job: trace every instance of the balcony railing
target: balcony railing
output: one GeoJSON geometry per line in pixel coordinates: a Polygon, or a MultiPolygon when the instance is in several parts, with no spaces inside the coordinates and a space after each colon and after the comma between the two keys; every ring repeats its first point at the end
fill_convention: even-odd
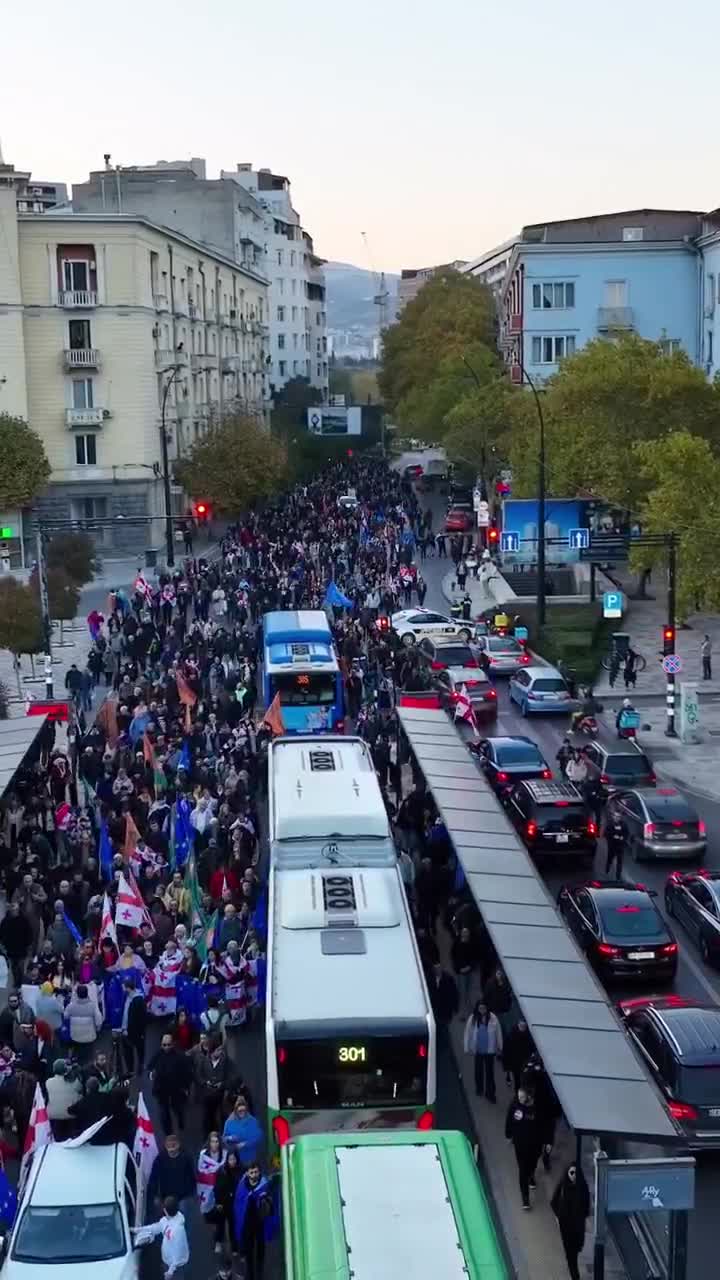
{"type": "Polygon", "coordinates": [[[153,301],[156,310],[163,311],[168,311],[168,298],[165,293],[153,292],[153,301]]]}
{"type": "Polygon", "coordinates": [[[508,334],[520,334],[522,330],[522,315],[518,313],[514,313],[509,316],[508,325],[508,334]]]}
{"type": "Polygon", "coordinates": [[[633,313],[633,308],[625,306],[618,306],[614,307],[598,307],[597,329],[601,331],[616,330],[626,330],[634,328],[633,313]]]}
{"type": "Polygon", "coordinates": [[[229,354],[222,357],[222,373],[232,373],[240,371],[242,363],[241,356],[238,354],[229,354]]]}
{"type": "Polygon", "coordinates": [[[65,410],[66,420],[66,426],[71,429],[76,428],[102,427],[106,411],[102,408],[86,408],[82,409],[70,408],[65,410]]]}
{"type": "Polygon", "coordinates": [[[66,368],[71,369],[85,369],[98,368],[100,364],[100,358],[99,351],[94,348],[89,348],[85,349],[65,349],[64,354],[64,359],[66,368]]]}
{"type": "Polygon", "coordinates": [[[193,372],[198,372],[205,369],[217,367],[217,355],[210,353],[191,353],[190,359],[191,361],[191,368],[193,372]]]}
{"type": "Polygon", "coordinates": [[[155,356],[155,368],[161,369],[176,363],[173,351],[168,349],[156,349],[154,354],[155,356]]]}
{"type": "Polygon", "coordinates": [[[58,293],[59,305],[66,308],[94,308],[97,304],[97,291],[75,290],[65,290],[58,293]]]}

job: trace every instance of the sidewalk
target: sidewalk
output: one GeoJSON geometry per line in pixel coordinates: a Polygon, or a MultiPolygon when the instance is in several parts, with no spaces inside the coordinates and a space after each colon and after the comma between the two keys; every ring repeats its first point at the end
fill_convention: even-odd
{"type": "Polygon", "coordinates": [[[466,593],[470,595],[472,602],[472,615],[473,621],[485,611],[508,600],[516,598],[501,576],[495,574],[487,578],[483,575],[476,579],[470,573],[467,578],[465,590],[458,588],[455,569],[450,569],[442,579],[442,593],[449,604],[459,603],[466,593]]]}
{"type": "MultiPolygon", "coordinates": [[[[660,776],[675,783],[679,786],[713,801],[718,801],[718,769],[716,752],[720,743],[720,701],[706,700],[701,704],[700,715],[701,742],[695,744],[683,743],[680,738],[672,739],[665,736],[667,719],[664,701],[651,705],[640,701],[638,708],[641,718],[641,726],[650,725],[648,732],[642,726],[638,736],[638,745],[647,751],[660,776]]],[[[602,719],[609,734],[614,736],[615,705],[608,708],[602,719]]]]}

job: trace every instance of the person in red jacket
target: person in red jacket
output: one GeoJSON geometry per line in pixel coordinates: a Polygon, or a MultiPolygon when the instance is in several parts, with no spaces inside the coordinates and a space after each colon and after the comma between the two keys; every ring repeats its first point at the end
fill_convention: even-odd
{"type": "Polygon", "coordinates": [[[240,892],[240,882],[236,871],[229,867],[221,866],[211,874],[209,885],[209,891],[214,903],[221,903],[223,894],[226,888],[230,890],[234,899],[240,892]]]}

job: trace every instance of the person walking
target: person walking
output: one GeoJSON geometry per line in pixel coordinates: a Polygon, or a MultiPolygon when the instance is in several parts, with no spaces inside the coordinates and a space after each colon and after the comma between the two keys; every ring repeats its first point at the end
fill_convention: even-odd
{"type": "Polygon", "coordinates": [[[615,866],[615,879],[622,880],[625,839],[623,827],[619,815],[610,813],[607,818],[605,829],[605,836],[607,853],[605,873],[608,877],[615,866]]]}
{"type": "Polygon", "coordinates": [[[582,789],[583,786],[588,776],[588,768],[584,757],[580,750],[573,748],[566,763],[565,770],[565,775],[568,781],[573,783],[582,789]]]}
{"type": "Polygon", "coordinates": [[[457,985],[451,975],[443,969],[441,964],[438,960],[433,963],[431,975],[429,981],[429,993],[436,1022],[439,1041],[448,1039],[448,1028],[453,1018],[457,1014],[459,1001],[457,985]]]}
{"type": "Polygon", "coordinates": [[[502,1054],[503,1044],[502,1031],[499,1020],[482,1001],[478,1001],[466,1024],[464,1038],[464,1051],[473,1055],[476,1096],[485,1098],[494,1105],[496,1101],[495,1060],[502,1054]]]}
{"type": "Polygon", "coordinates": [[[579,1257],[583,1247],[586,1229],[586,1223],[590,1210],[590,1195],[586,1179],[582,1170],[575,1162],[568,1166],[556,1188],[551,1199],[551,1206],[557,1219],[567,1263],[570,1280],[580,1280],[579,1257]]]}
{"type": "Polygon", "coordinates": [[[464,1016],[469,1007],[473,973],[478,961],[478,949],[474,941],[469,927],[463,926],[451,945],[451,961],[459,990],[460,1006],[460,1017],[464,1016]]]}
{"type": "Polygon", "coordinates": [[[161,1047],[148,1065],[153,1086],[153,1093],[160,1106],[162,1127],[167,1135],[173,1130],[172,1113],[174,1113],[179,1131],[184,1130],[185,1110],[192,1081],[191,1065],[185,1055],[175,1047],[171,1035],[167,1032],[162,1034],[161,1047]]]}
{"type": "Polygon", "coordinates": [[[135,1237],[135,1244],[142,1245],[148,1243],[158,1236],[162,1236],[161,1256],[165,1271],[165,1278],[178,1274],[189,1262],[190,1254],[184,1214],[179,1210],[177,1200],[172,1196],[167,1196],[163,1203],[163,1215],[157,1222],[140,1227],[131,1229],[135,1237]]]}
{"type": "Polygon", "coordinates": [[[215,1254],[224,1252],[226,1238],[229,1238],[232,1255],[237,1254],[238,1248],[235,1232],[234,1202],[237,1189],[243,1170],[236,1150],[231,1149],[226,1152],[225,1162],[218,1172],[215,1182],[215,1254]]]}
{"type": "Polygon", "coordinates": [[[535,1048],[527,1023],[524,1019],[520,1019],[504,1038],[503,1053],[503,1064],[506,1074],[506,1081],[509,1085],[512,1081],[515,1091],[519,1088],[523,1072],[535,1048]]]}
{"type": "Polygon", "coordinates": [[[712,680],[712,641],[710,636],[706,633],[701,644],[702,674],[703,680],[712,680]]]}
{"type": "Polygon", "coordinates": [[[196,1180],[194,1164],[190,1155],[182,1148],[178,1137],[170,1133],[165,1139],[164,1150],[160,1151],[153,1164],[149,1177],[147,1193],[148,1204],[159,1208],[168,1196],[174,1197],[184,1214],[188,1212],[196,1191],[196,1180]]]}
{"type": "Polygon", "coordinates": [[[541,1148],[541,1143],[532,1095],[522,1087],[517,1090],[509,1106],[506,1117],[505,1136],[513,1145],[517,1162],[519,1183],[523,1209],[527,1210],[531,1209],[529,1193],[536,1188],[535,1171],[541,1148]]]}
{"type": "Polygon", "coordinates": [[[273,1237],[277,1229],[277,1216],[273,1201],[273,1189],[271,1181],[262,1174],[259,1164],[253,1159],[238,1184],[234,1203],[236,1237],[245,1267],[245,1280],[261,1280],[263,1271],[266,1245],[273,1237]]]}
{"type": "Polygon", "coordinates": [[[144,1068],[147,1018],[147,1008],[142,989],[136,986],[134,978],[127,978],[122,982],[125,996],[121,1026],[121,1048],[126,1074],[130,1077],[135,1074],[137,1060],[137,1075],[141,1074],[144,1068]]]}
{"type": "Polygon", "coordinates": [[[79,1061],[86,1063],[91,1056],[96,1039],[103,1023],[103,1018],[96,1001],[90,997],[87,986],[79,984],[65,1011],[65,1016],[69,1025],[70,1039],[76,1051],[79,1061]]]}
{"type": "Polygon", "coordinates": [[[229,1149],[236,1150],[241,1161],[248,1165],[257,1159],[259,1149],[263,1141],[263,1134],[256,1117],[251,1114],[245,1096],[241,1094],[236,1100],[232,1111],[225,1121],[222,1135],[223,1141],[229,1149]]]}

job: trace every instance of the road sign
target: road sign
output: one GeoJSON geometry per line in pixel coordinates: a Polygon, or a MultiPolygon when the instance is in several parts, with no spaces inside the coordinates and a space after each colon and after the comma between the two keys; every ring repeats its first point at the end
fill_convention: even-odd
{"type": "Polygon", "coordinates": [[[588,548],[590,544],[590,530],[587,528],[571,528],[568,532],[568,541],[570,549],[577,550],[583,550],[588,548]]]}
{"type": "Polygon", "coordinates": [[[629,552],[629,538],[621,534],[593,534],[590,539],[589,545],[581,549],[580,556],[582,561],[589,561],[597,563],[622,563],[628,560],[629,552]]]}
{"type": "Polygon", "coordinates": [[[603,618],[622,618],[624,602],[622,592],[605,592],[603,595],[603,618]]]}
{"type": "Polygon", "coordinates": [[[520,536],[518,531],[503,531],[501,535],[501,548],[502,552],[515,553],[519,551],[520,536]]]}
{"type": "Polygon", "coordinates": [[[694,1158],[661,1158],[654,1160],[610,1160],[607,1164],[607,1213],[628,1213],[652,1211],[677,1211],[688,1210],[694,1207],[695,1191],[695,1165],[694,1158]]]}
{"type": "Polygon", "coordinates": [[[665,657],[662,662],[662,667],[666,674],[678,674],[682,669],[682,660],[678,654],[670,654],[665,657]]]}

